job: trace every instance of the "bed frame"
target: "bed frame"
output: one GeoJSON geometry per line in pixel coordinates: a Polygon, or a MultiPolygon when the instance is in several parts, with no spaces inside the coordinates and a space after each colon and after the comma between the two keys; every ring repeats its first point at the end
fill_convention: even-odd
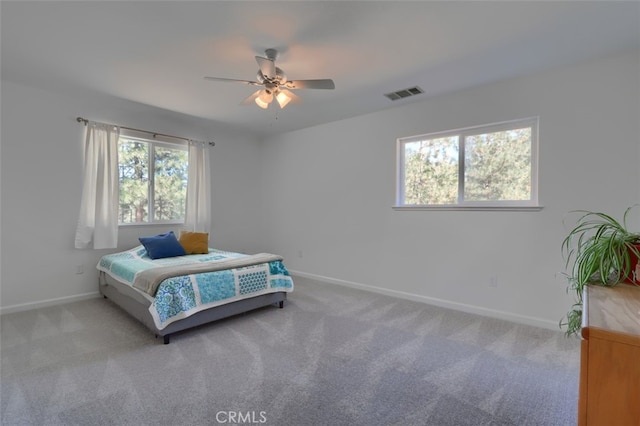
{"type": "Polygon", "coordinates": [[[286,297],[286,292],[271,293],[253,297],[210,308],[183,319],[173,322],[162,330],[158,330],[148,309],[152,300],[135,289],[113,279],[103,272],[99,273],[99,291],[106,298],[110,300],[142,323],[157,336],[162,336],[165,344],[169,344],[171,334],[228,317],[277,303],[279,308],[283,308],[286,297]]]}

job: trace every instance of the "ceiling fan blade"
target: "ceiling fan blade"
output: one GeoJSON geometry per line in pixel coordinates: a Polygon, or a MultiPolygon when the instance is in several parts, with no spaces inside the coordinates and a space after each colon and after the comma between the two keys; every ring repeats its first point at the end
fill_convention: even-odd
{"type": "Polygon", "coordinates": [[[268,58],[256,56],[255,58],[258,64],[263,76],[267,79],[274,79],[276,75],[276,69],[274,61],[268,58]]]}
{"type": "Polygon", "coordinates": [[[256,98],[259,96],[262,91],[262,89],[258,90],[251,95],[244,99],[240,104],[241,105],[248,105],[254,103],[256,98]]]}
{"type": "Polygon", "coordinates": [[[259,86],[263,85],[260,83],[255,81],[243,80],[225,78],[211,77],[204,77],[205,79],[214,81],[231,82],[240,83],[250,85],[259,86]]]}
{"type": "Polygon", "coordinates": [[[289,89],[335,89],[335,85],[332,79],[317,79],[315,80],[296,80],[288,81],[281,86],[283,86],[289,89]]]}

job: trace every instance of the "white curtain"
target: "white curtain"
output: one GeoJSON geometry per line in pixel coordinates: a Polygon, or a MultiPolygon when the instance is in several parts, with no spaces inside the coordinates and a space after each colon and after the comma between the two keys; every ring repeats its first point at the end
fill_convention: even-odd
{"type": "Polygon", "coordinates": [[[204,143],[198,142],[189,142],[189,162],[185,229],[194,232],[209,232],[211,219],[210,208],[210,186],[209,153],[204,143]]]}
{"type": "Polygon", "coordinates": [[[117,247],[118,233],[118,208],[119,202],[117,145],[120,129],[112,125],[89,122],[86,126],[86,135],[84,149],[84,175],[81,206],[75,239],[75,248],[87,248],[100,249],[117,247]]]}

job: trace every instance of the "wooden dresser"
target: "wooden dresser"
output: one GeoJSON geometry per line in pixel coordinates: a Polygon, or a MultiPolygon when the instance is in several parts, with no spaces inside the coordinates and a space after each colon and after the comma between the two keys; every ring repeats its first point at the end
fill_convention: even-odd
{"type": "Polygon", "coordinates": [[[612,287],[589,285],[585,287],[582,326],[580,381],[578,411],[578,424],[594,426],[640,426],[640,287],[623,284],[612,287]]]}

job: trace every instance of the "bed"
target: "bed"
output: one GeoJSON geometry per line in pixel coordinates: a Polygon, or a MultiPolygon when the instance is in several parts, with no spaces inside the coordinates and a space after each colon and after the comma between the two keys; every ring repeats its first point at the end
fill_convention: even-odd
{"type": "Polygon", "coordinates": [[[293,281],[283,263],[282,257],[267,253],[250,255],[208,248],[206,253],[190,254],[152,259],[147,252],[145,245],[141,245],[125,251],[103,256],[97,266],[99,273],[99,290],[101,294],[140,321],[157,336],[163,336],[164,345],[169,343],[171,334],[224,318],[271,305],[283,308],[288,293],[293,292],[293,281]]]}

